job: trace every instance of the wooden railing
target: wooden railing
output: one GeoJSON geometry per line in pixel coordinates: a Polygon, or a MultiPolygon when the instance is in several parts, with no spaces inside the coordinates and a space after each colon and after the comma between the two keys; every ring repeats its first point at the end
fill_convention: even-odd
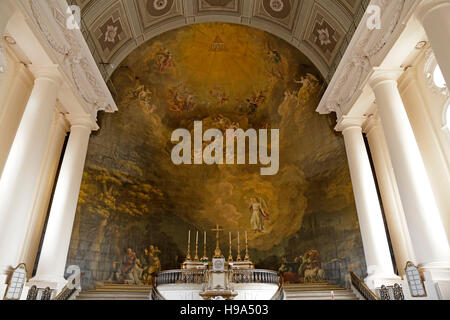
{"type": "Polygon", "coordinates": [[[165,300],[164,296],[163,298],[162,296],[159,292],[155,285],[152,285],[151,296],[151,300],[160,301],[165,300]]]}
{"type": "Polygon", "coordinates": [[[81,279],[81,274],[79,274],[69,283],[67,283],[60,293],[52,300],[71,300],[75,298],[79,293],[81,290],[81,286],[79,285],[77,287],[77,283],[79,284],[81,279]]]}
{"type": "Polygon", "coordinates": [[[358,276],[357,276],[352,272],[350,272],[351,280],[353,287],[358,290],[358,292],[362,295],[365,300],[380,300],[365,284],[364,282],[360,280],[358,276]]]}
{"type": "Polygon", "coordinates": [[[279,277],[278,275],[279,281],[279,286],[277,291],[271,299],[272,300],[277,300],[279,301],[284,300],[285,296],[284,291],[284,285],[282,277],[279,277]]]}

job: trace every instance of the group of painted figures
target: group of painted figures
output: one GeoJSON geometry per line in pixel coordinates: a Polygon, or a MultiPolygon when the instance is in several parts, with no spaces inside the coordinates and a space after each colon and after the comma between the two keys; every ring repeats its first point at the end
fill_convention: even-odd
{"type": "Polygon", "coordinates": [[[307,251],[302,255],[299,256],[294,259],[294,262],[289,262],[285,259],[285,260],[279,268],[278,273],[283,279],[285,283],[306,283],[321,282],[325,280],[325,275],[324,271],[321,267],[321,259],[320,254],[318,250],[311,249],[307,251]]]}
{"type": "Polygon", "coordinates": [[[161,270],[161,265],[159,257],[162,252],[156,247],[151,244],[148,248],[144,248],[143,252],[139,258],[134,249],[128,248],[121,262],[113,262],[113,270],[107,282],[121,283],[133,285],[148,285],[152,284],[155,278],[161,270]]]}

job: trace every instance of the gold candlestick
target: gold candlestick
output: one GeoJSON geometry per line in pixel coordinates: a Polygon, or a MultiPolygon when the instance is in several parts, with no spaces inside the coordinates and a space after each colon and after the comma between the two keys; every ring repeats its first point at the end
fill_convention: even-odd
{"type": "Polygon", "coordinates": [[[197,230],[196,237],[196,241],[195,254],[194,261],[199,261],[198,250],[198,232],[197,230]]]}
{"type": "Polygon", "coordinates": [[[245,231],[245,237],[246,253],[244,259],[245,261],[249,261],[250,259],[250,257],[248,251],[248,240],[247,231],[245,231]]]}
{"type": "Polygon", "coordinates": [[[190,231],[189,229],[188,236],[188,246],[187,251],[186,260],[189,261],[191,260],[190,247],[190,231]]]}
{"type": "Polygon", "coordinates": [[[230,231],[229,233],[229,254],[228,261],[231,262],[233,261],[232,250],[232,236],[230,231]]]}
{"type": "Polygon", "coordinates": [[[206,231],[204,231],[204,247],[203,258],[206,258],[207,257],[206,250],[207,239],[206,235],[206,231]]]}
{"type": "Polygon", "coordinates": [[[242,261],[240,253],[240,234],[238,231],[237,246],[237,256],[236,261],[238,262],[242,261]]]}

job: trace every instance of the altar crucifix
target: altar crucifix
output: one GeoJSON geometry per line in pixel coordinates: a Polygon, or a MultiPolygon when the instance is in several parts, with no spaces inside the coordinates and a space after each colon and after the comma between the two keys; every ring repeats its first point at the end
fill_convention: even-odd
{"type": "Polygon", "coordinates": [[[219,225],[216,225],[216,228],[210,230],[216,232],[216,246],[214,256],[213,258],[223,258],[224,256],[222,254],[219,244],[219,233],[224,230],[219,227],[219,225]]]}

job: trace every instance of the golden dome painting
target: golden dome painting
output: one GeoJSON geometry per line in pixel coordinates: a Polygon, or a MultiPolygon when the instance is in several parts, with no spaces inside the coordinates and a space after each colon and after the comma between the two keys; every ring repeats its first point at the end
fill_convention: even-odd
{"type": "MultiPolygon", "coordinates": [[[[158,247],[162,269],[178,268],[186,253],[186,236],[189,230],[209,231],[219,223],[227,236],[231,232],[235,247],[238,232],[248,234],[249,252],[257,268],[278,269],[285,259],[289,261],[311,249],[320,251],[324,261],[347,255],[354,265],[363,267],[363,254],[351,254],[362,249],[343,140],[333,133],[331,121],[314,112],[325,86],[319,72],[301,52],[282,40],[262,31],[243,26],[223,23],[205,23],[177,29],[154,38],[133,51],[116,70],[111,79],[120,113],[112,115],[106,114],[100,119],[102,130],[91,138],[69,260],[93,272],[90,281],[101,279],[114,261],[119,261],[128,247],[138,251],[151,245],[158,247]],[[176,165],[171,161],[172,131],[183,127],[193,134],[195,121],[202,121],[203,129],[217,128],[223,132],[228,129],[279,129],[279,170],[275,176],[260,175],[260,167],[251,164],[229,165],[176,165]],[[334,243],[338,240],[345,244],[337,248],[334,243]],[[322,223],[318,226],[315,221],[320,216],[322,223]],[[86,249],[88,254],[80,255],[86,249]]],[[[212,240],[207,250],[214,251],[212,240]]]]}

